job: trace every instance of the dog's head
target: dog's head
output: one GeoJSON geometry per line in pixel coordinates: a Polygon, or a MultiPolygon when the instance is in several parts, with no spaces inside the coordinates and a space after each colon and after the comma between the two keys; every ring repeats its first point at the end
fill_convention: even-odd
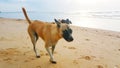
{"type": "Polygon", "coordinates": [[[55,23],[56,23],[58,28],[59,28],[61,32],[60,33],[63,38],[67,41],[69,42],[73,41],[72,33],[72,29],[70,28],[69,24],[68,24],[65,22],[63,23],[55,19],[55,23]]]}

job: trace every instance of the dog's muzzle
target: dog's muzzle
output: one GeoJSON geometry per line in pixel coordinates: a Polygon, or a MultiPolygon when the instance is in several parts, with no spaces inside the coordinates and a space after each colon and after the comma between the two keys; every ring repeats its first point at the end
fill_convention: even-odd
{"type": "Polygon", "coordinates": [[[69,42],[73,41],[73,38],[71,34],[73,33],[68,31],[69,30],[64,30],[63,33],[63,38],[67,41],[69,42]]]}
{"type": "Polygon", "coordinates": [[[66,41],[71,42],[74,40],[73,37],[69,37],[71,38],[66,39],[66,41]]]}

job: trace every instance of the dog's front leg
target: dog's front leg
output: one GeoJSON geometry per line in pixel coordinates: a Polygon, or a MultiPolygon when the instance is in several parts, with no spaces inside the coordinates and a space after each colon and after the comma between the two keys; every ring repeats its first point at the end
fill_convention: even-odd
{"type": "Polygon", "coordinates": [[[46,47],[46,49],[48,53],[50,56],[50,62],[57,64],[56,63],[55,59],[54,61],[54,56],[52,54],[52,52],[51,52],[49,47],[46,47]]]}
{"type": "Polygon", "coordinates": [[[53,45],[52,48],[52,55],[54,53],[55,45],[53,45]]]}

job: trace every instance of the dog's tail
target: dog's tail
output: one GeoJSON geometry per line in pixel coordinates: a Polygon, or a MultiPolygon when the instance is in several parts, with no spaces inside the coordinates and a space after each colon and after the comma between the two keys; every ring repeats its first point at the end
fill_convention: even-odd
{"type": "Polygon", "coordinates": [[[25,9],[23,6],[22,10],[26,19],[27,20],[30,25],[31,23],[30,19],[29,19],[25,9]]]}

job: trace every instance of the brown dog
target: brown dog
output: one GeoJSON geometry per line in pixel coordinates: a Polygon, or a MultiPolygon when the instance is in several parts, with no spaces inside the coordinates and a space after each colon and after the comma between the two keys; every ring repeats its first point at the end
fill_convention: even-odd
{"type": "Polygon", "coordinates": [[[42,38],[43,39],[45,43],[45,47],[47,51],[50,56],[50,60],[52,63],[56,63],[56,61],[54,59],[53,54],[55,47],[55,46],[59,39],[63,38],[67,41],[69,42],[73,41],[73,37],[71,36],[72,32],[71,27],[70,29],[69,25],[64,23],[65,24],[60,24],[62,23],[58,21],[54,22],[57,24],[47,23],[42,21],[38,21],[36,20],[32,22],[30,21],[28,17],[25,9],[23,7],[22,9],[26,19],[28,22],[29,23],[28,32],[30,36],[31,40],[33,44],[33,48],[35,52],[37,58],[41,57],[40,56],[37,51],[36,48],[36,46],[35,46],[38,39],[38,36],[42,38]],[[50,51],[50,47],[52,47],[52,52],[50,51]]]}

